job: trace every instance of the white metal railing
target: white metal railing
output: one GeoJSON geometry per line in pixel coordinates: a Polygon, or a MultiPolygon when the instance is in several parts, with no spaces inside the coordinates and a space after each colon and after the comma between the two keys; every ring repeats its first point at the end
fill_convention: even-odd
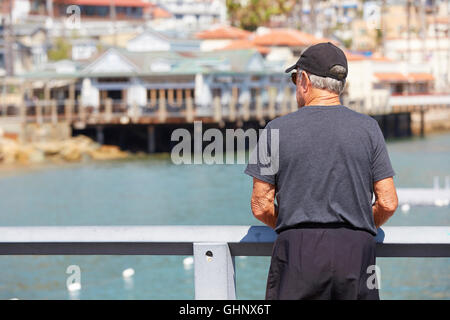
{"type": "Polygon", "coordinates": [[[448,206],[450,203],[450,181],[449,177],[445,177],[445,184],[444,188],[440,188],[438,183],[435,182],[434,188],[398,188],[397,191],[399,202],[400,205],[405,204],[411,205],[442,206],[448,206]]]}
{"type": "MultiPolygon", "coordinates": [[[[195,299],[236,299],[234,256],[271,256],[272,246],[277,234],[271,229],[264,226],[79,226],[67,227],[52,226],[48,227],[0,227],[0,255],[194,255],[195,299]]],[[[377,257],[450,257],[450,226],[440,227],[421,227],[386,227],[379,229],[377,239],[377,257]]]]}
{"type": "Polygon", "coordinates": [[[450,94],[424,95],[417,94],[417,95],[394,96],[390,96],[388,100],[388,104],[391,108],[393,106],[416,105],[450,105],[450,94]]]}

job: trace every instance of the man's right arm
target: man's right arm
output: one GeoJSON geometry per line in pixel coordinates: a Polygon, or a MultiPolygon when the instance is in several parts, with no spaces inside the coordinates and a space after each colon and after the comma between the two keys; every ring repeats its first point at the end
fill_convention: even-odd
{"type": "Polygon", "coordinates": [[[375,202],[373,206],[373,210],[374,220],[376,228],[378,228],[386,222],[394,213],[397,208],[398,204],[398,199],[392,176],[384,179],[374,182],[374,186],[375,202]]]}

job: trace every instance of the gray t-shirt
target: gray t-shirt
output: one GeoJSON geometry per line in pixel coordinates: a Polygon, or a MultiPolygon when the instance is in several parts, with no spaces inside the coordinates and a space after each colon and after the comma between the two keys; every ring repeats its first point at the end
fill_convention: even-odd
{"type": "MultiPolygon", "coordinates": [[[[344,106],[305,106],[294,112],[270,121],[267,125],[267,139],[260,139],[258,145],[264,144],[268,154],[277,159],[276,171],[269,172],[262,170],[268,166],[267,156],[262,162],[260,152],[257,161],[248,164],[245,173],[251,176],[276,186],[276,196],[279,212],[275,231],[280,231],[303,224],[344,224],[376,234],[372,210],[373,186],[374,182],[394,175],[383,135],[378,124],[373,118],[353,111],[344,106]],[[272,132],[277,132],[279,148],[273,144],[278,141],[272,137],[272,132]]],[[[253,155],[257,153],[255,148],[253,155]]]]}

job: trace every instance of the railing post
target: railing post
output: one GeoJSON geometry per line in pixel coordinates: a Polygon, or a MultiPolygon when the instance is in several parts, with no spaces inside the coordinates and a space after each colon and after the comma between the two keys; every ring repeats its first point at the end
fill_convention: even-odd
{"type": "Polygon", "coordinates": [[[130,118],[131,118],[133,123],[137,123],[139,120],[140,114],[140,110],[138,104],[134,101],[131,106],[130,110],[129,111],[130,118]]]}
{"type": "Polygon", "coordinates": [[[165,122],[166,118],[167,118],[166,105],[165,90],[163,89],[159,89],[159,111],[158,109],[159,120],[161,123],[165,122]]]}
{"type": "Polygon", "coordinates": [[[81,97],[77,100],[79,101],[78,106],[78,113],[80,120],[81,123],[85,124],[86,122],[86,110],[82,100],[81,97]]]}
{"type": "Polygon", "coordinates": [[[43,101],[41,100],[36,100],[35,106],[36,110],[36,120],[37,124],[41,125],[43,122],[43,117],[42,113],[43,101]]]}
{"type": "Polygon", "coordinates": [[[260,121],[264,119],[263,106],[263,104],[261,94],[261,90],[260,88],[257,92],[255,100],[256,118],[256,119],[260,121]]]}
{"type": "Polygon", "coordinates": [[[214,114],[214,121],[219,122],[222,120],[222,107],[220,102],[220,98],[219,96],[215,96],[213,100],[214,114]]]}
{"type": "Polygon", "coordinates": [[[269,117],[270,119],[274,119],[276,116],[275,102],[277,93],[276,88],[270,87],[268,87],[269,100],[268,109],[269,117]]]}
{"type": "Polygon", "coordinates": [[[243,104],[242,107],[242,117],[244,121],[248,121],[250,117],[250,100],[248,99],[246,99],[243,104]]]}
{"type": "Polygon", "coordinates": [[[194,261],[194,268],[195,296],[195,300],[236,300],[235,269],[234,257],[232,257],[227,243],[193,243],[194,261]]]}
{"type": "Polygon", "coordinates": [[[176,105],[179,107],[181,107],[183,102],[183,93],[182,89],[177,89],[176,92],[176,105]]]}
{"type": "Polygon", "coordinates": [[[288,113],[288,105],[287,107],[288,101],[288,96],[290,96],[288,92],[289,92],[289,88],[285,87],[282,89],[281,90],[283,91],[283,95],[282,98],[280,111],[281,115],[284,115],[288,113]]]}
{"type": "Polygon", "coordinates": [[[105,112],[104,121],[108,123],[111,122],[112,118],[113,108],[113,102],[111,98],[107,98],[106,100],[105,98],[105,112]]]}
{"type": "Polygon", "coordinates": [[[186,102],[186,120],[188,123],[192,123],[194,120],[194,105],[190,90],[186,90],[185,92],[186,102]]]}
{"type": "Polygon", "coordinates": [[[294,90],[292,95],[291,96],[291,112],[294,112],[298,110],[298,106],[296,96],[296,91],[294,90]]]}
{"type": "Polygon", "coordinates": [[[167,101],[169,105],[173,106],[174,104],[174,90],[172,89],[168,89],[167,94],[167,101]]]}
{"type": "Polygon", "coordinates": [[[72,121],[72,116],[74,109],[74,101],[70,99],[65,99],[64,102],[64,109],[65,121],[69,123],[73,122],[72,121]]]}
{"type": "Polygon", "coordinates": [[[235,121],[236,119],[236,106],[238,99],[238,88],[236,87],[232,87],[232,95],[229,104],[229,121],[235,121]]]}
{"type": "Polygon", "coordinates": [[[57,107],[58,109],[57,100],[55,99],[50,101],[51,115],[51,121],[53,125],[57,124],[58,120],[58,112],[57,107]]]}

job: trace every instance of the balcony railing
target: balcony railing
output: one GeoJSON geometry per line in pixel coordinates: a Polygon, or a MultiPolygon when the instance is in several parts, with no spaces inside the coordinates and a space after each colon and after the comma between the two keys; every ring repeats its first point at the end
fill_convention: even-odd
{"type": "MultiPolygon", "coordinates": [[[[194,279],[196,299],[236,299],[234,256],[270,256],[276,235],[271,228],[260,226],[82,226],[66,227],[52,226],[50,227],[0,227],[0,255],[194,255],[194,279]]],[[[450,257],[450,226],[438,227],[386,227],[378,230],[377,240],[377,257],[450,257]]]]}

